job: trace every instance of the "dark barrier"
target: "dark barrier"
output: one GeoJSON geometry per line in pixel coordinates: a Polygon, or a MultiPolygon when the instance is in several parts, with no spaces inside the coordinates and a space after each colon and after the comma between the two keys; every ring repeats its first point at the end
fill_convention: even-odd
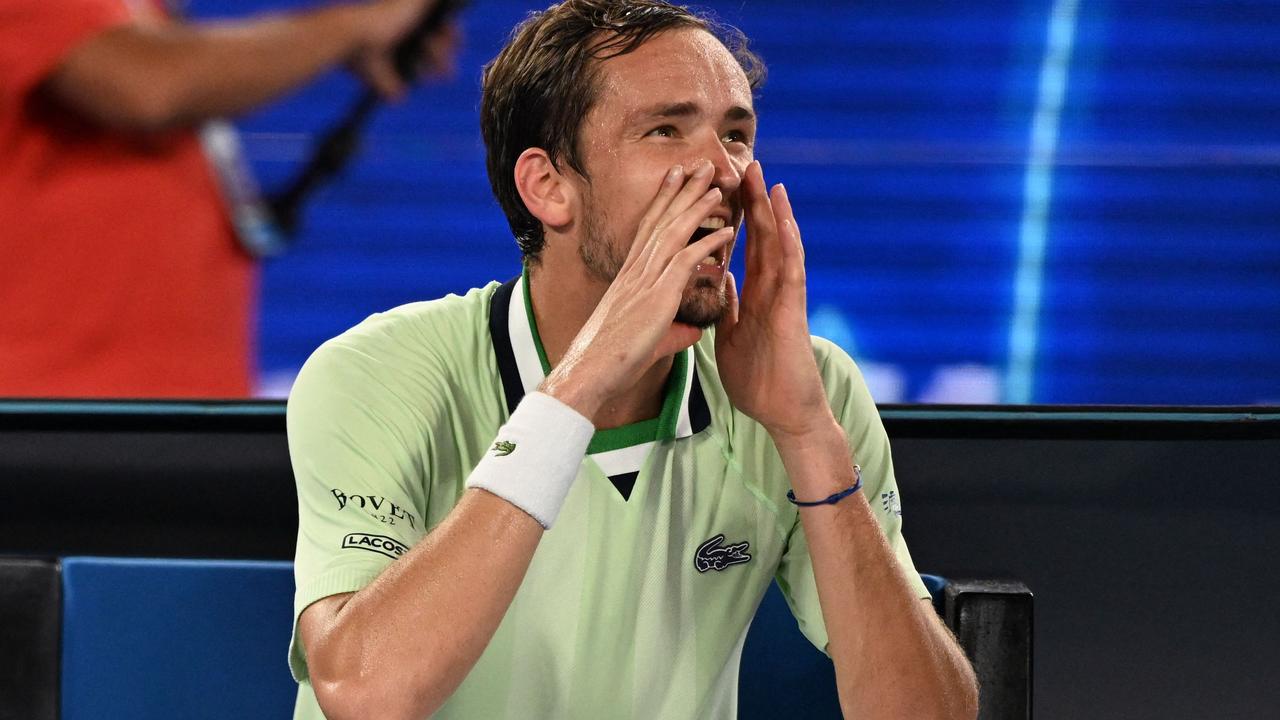
{"type": "MultiPolygon", "coordinates": [[[[1037,718],[1264,717],[1280,706],[1280,618],[1272,606],[1280,581],[1269,557],[1280,544],[1280,408],[1194,410],[1143,409],[883,407],[904,499],[906,535],[919,568],[954,577],[1015,577],[1036,591],[1035,706],[1037,718]]],[[[282,403],[0,403],[0,553],[291,558],[296,527],[296,506],[284,437],[282,403]]]]}
{"type": "Polygon", "coordinates": [[[297,526],[296,500],[286,444],[283,403],[121,403],[109,402],[33,403],[0,401],[0,526],[5,527],[0,552],[43,555],[99,555],[292,559],[297,526]]]}
{"type": "Polygon", "coordinates": [[[0,558],[0,720],[58,720],[58,678],[61,588],[58,564],[50,560],[19,558],[0,558]]]}
{"type": "Polygon", "coordinates": [[[1280,617],[1274,610],[1280,579],[1272,558],[1280,538],[1280,410],[1269,408],[1207,410],[1035,408],[884,408],[883,413],[893,441],[896,470],[905,496],[905,533],[918,566],[955,577],[971,573],[1020,579],[1035,591],[1035,713],[1038,720],[1271,717],[1280,705],[1280,617]]]}

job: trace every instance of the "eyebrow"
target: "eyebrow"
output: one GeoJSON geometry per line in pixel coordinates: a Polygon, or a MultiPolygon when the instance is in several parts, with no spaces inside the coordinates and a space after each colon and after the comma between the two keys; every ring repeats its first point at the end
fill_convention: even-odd
{"type": "MultiPolygon", "coordinates": [[[[658,104],[638,111],[634,116],[637,121],[653,118],[667,118],[688,117],[700,114],[701,110],[695,102],[683,102],[658,104]]],[[[755,115],[751,109],[740,106],[734,106],[725,112],[725,119],[732,121],[754,120],[755,115]]]]}

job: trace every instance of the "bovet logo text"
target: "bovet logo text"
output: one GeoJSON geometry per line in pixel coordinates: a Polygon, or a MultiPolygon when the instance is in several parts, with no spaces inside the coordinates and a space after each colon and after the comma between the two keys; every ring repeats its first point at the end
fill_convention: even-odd
{"type": "Polygon", "coordinates": [[[396,525],[398,521],[408,522],[411,528],[416,529],[416,518],[411,512],[382,496],[372,495],[349,494],[335,487],[331,492],[337,503],[340,511],[349,506],[357,507],[364,510],[371,516],[387,525],[396,525]]]}
{"type": "Polygon", "coordinates": [[[343,538],[342,548],[357,548],[380,553],[394,559],[399,557],[408,551],[408,547],[396,540],[387,536],[358,533],[352,533],[343,538]]]}

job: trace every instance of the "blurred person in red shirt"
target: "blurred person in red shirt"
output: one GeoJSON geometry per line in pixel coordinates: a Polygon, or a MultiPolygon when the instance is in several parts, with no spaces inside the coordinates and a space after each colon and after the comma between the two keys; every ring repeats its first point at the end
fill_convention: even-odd
{"type": "MultiPolygon", "coordinates": [[[[247,111],[303,84],[334,66],[345,64],[386,97],[399,96],[405,89],[393,66],[393,48],[429,10],[436,0],[375,0],[229,23],[201,24],[174,21],[159,0],[0,0],[0,397],[238,397],[252,392],[256,273],[253,259],[240,248],[214,173],[197,135],[202,122],[247,111]]],[[[453,32],[434,35],[424,58],[438,69],[449,64],[453,32]]]]}

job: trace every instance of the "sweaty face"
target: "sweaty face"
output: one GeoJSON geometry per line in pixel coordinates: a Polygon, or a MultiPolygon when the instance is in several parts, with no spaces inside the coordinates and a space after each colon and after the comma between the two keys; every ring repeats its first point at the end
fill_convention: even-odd
{"type": "MultiPolygon", "coordinates": [[[[682,164],[688,177],[699,163],[710,162],[714,169],[712,185],[721,189],[725,199],[690,237],[689,243],[726,224],[739,227],[742,215],[738,192],[743,173],[753,157],[755,123],[750,86],[744,73],[727,49],[710,34],[691,28],[660,33],[632,53],[601,62],[597,103],[585,120],[580,137],[588,179],[581,180],[582,214],[579,255],[590,276],[610,283],[623,265],[642,219],[657,193],[668,169],[682,164]]],[[[675,320],[700,327],[712,325],[723,315],[725,274],[732,251],[732,242],[699,264],[689,279],[675,320]]]]}

